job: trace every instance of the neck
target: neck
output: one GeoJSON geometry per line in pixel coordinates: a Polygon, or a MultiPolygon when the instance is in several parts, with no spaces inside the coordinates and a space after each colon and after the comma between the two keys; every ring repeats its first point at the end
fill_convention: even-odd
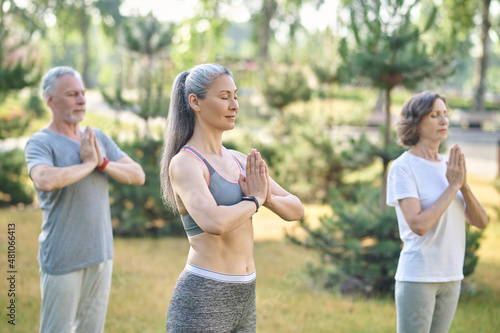
{"type": "Polygon", "coordinates": [[[410,153],[428,160],[433,161],[439,161],[438,153],[439,147],[440,142],[431,142],[419,141],[417,144],[410,149],[410,153]]]}
{"type": "Polygon", "coordinates": [[[197,124],[194,130],[193,135],[188,142],[188,144],[192,145],[196,148],[204,153],[210,153],[222,156],[222,131],[208,131],[204,130],[197,124]]]}
{"type": "Polygon", "coordinates": [[[78,141],[82,140],[81,139],[81,135],[78,123],[74,124],[71,124],[63,122],[58,122],[53,119],[55,118],[52,118],[48,125],[47,124],[46,128],[52,131],[63,135],[69,138],[78,141]]]}

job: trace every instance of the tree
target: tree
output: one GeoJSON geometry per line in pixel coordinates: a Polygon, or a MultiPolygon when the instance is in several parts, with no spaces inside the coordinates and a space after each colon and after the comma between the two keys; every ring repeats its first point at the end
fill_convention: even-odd
{"type": "Polygon", "coordinates": [[[223,63],[227,57],[226,53],[226,33],[229,26],[229,21],[221,13],[221,7],[225,4],[230,2],[230,0],[200,0],[201,5],[194,16],[178,24],[176,30],[172,59],[175,66],[180,72],[201,63],[214,62],[223,63]]]}
{"type": "Polygon", "coordinates": [[[277,27],[279,22],[286,24],[289,30],[290,41],[294,39],[296,31],[300,28],[300,10],[305,3],[312,3],[318,7],[322,4],[324,0],[262,0],[262,4],[257,10],[250,8],[252,13],[253,31],[253,37],[258,47],[257,56],[260,68],[263,68],[266,63],[269,59],[269,46],[272,40],[273,35],[277,27]]]}
{"type": "Polygon", "coordinates": [[[3,102],[9,93],[15,92],[38,83],[40,76],[40,71],[37,65],[36,49],[31,42],[43,31],[44,24],[43,18],[47,8],[47,2],[40,0],[31,2],[24,7],[20,7],[14,0],[0,0],[0,103],[3,102]]]}
{"type": "Polygon", "coordinates": [[[123,18],[119,11],[119,8],[123,0],[75,0],[71,1],[63,0],[56,0],[53,9],[56,16],[58,25],[65,36],[69,33],[75,31],[79,33],[82,39],[81,49],[82,59],[82,63],[80,70],[85,86],[91,88],[93,85],[90,79],[90,67],[91,63],[90,48],[90,34],[93,17],[99,17],[104,30],[112,37],[117,26],[122,22],[123,18]]]}
{"type": "Polygon", "coordinates": [[[287,105],[300,100],[306,101],[310,99],[312,92],[308,85],[306,78],[303,73],[303,69],[298,65],[283,64],[279,65],[267,66],[267,70],[265,74],[264,83],[262,87],[262,92],[268,105],[279,110],[281,116],[283,115],[284,109],[287,105]]]}
{"type": "Polygon", "coordinates": [[[491,0],[482,0],[481,17],[481,53],[478,62],[478,75],[475,89],[474,100],[474,112],[485,111],[485,105],[484,101],[486,92],[486,72],[488,67],[489,57],[489,53],[490,39],[489,34],[491,26],[490,17],[490,10],[491,0]]]}
{"type": "Polygon", "coordinates": [[[318,32],[310,37],[307,44],[308,61],[320,84],[326,84],[327,96],[329,96],[331,86],[335,83],[339,81],[340,77],[339,69],[341,68],[342,59],[339,54],[338,51],[340,43],[340,38],[334,35],[329,27],[322,32],[318,32]]]}
{"type": "MultiPolygon", "coordinates": [[[[421,26],[414,23],[415,8],[421,0],[389,0],[375,1],[349,0],[344,4],[350,11],[350,25],[354,47],[350,49],[348,39],[344,38],[341,43],[341,53],[351,80],[364,80],[374,86],[385,91],[385,126],[383,146],[385,151],[391,144],[391,92],[396,87],[402,85],[408,88],[415,88],[423,79],[447,77],[452,71],[451,66],[450,46],[443,41],[429,46],[424,37],[433,27],[437,13],[437,8],[433,6],[430,8],[424,7],[425,12],[420,13],[420,17],[426,19],[421,26]]],[[[380,202],[381,207],[385,207],[385,196],[388,164],[395,156],[381,155],[383,165],[380,202]]]]}
{"type": "MultiPolygon", "coordinates": [[[[133,88],[138,92],[138,97],[134,100],[127,100],[122,95],[123,83],[118,81],[115,91],[115,97],[108,94],[103,90],[101,91],[107,103],[117,111],[125,109],[133,112],[143,119],[146,124],[146,128],[145,132],[147,137],[151,132],[149,126],[149,119],[162,115],[166,117],[169,103],[169,98],[164,89],[167,84],[168,75],[167,71],[169,63],[169,54],[173,33],[173,26],[170,24],[162,24],[151,13],[145,16],[132,17],[123,26],[123,46],[132,57],[131,61],[140,65],[138,77],[133,88]]],[[[120,68],[117,72],[121,72],[120,68]]]]}
{"type": "Polygon", "coordinates": [[[377,203],[379,191],[370,185],[361,183],[351,187],[347,194],[343,194],[337,189],[332,191],[331,203],[333,214],[320,219],[320,227],[314,228],[304,221],[300,222],[307,235],[306,239],[288,233],[288,237],[293,242],[304,247],[314,249],[319,252],[321,260],[319,267],[310,267],[310,272],[313,276],[320,277],[321,287],[329,289],[340,285],[341,293],[360,293],[366,295],[388,294],[394,290],[394,277],[401,248],[396,215],[392,210],[381,209],[377,203]]]}

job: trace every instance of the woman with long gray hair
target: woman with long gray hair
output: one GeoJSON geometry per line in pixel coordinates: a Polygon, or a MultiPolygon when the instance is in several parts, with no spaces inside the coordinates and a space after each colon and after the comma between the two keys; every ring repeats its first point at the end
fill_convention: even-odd
{"type": "Polygon", "coordinates": [[[237,90],[231,72],[225,67],[215,64],[202,64],[179,74],[174,81],[161,164],[161,183],[163,196],[166,203],[179,213],[190,243],[186,266],[179,277],[169,304],[166,325],[167,332],[256,332],[255,281],[256,277],[253,253],[253,234],[252,217],[262,205],[284,219],[290,222],[304,217],[304,209],[299,199],[285,190],[269,177],[268,169],[259,152],[254,149],[247,155],[226,149],[222,144],[222,133],[234,128],[238,111],[237,90]]]}
{"type": "Polygon", "coordinates": [[[404,244],[400,256],[396,273],[395,297],[397,314],[397,333],[447,333],[452,322],[459,298],[465,252],[465,219],[471,225],[482,229],[486,227],[488,220],[485,210],[475,197],[467,183],[465,157],[458,145],[452,147],[448,159],[437,151],[441,143],[447,139],[449,124],[448,111],[445,96],[429,91],[412,96],[403,106],[397,127],[400,143],[411,148],[392,163],[388,176],[387,193],[387,205],[395,207],[398,221],[400,237],[404,244]]]}

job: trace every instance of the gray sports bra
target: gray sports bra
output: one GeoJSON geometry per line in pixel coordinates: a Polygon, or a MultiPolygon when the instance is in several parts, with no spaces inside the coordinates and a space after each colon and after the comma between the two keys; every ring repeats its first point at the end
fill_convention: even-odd
{"type": "MultiPolygon", "coordinates": [[[[208,170],[209,174],[208,188],[218,205],[223,205],[227,206],[236,204],[240,202],[243,196],[239,183],[230,181],[225,178],[216,171],[210,163],[205,159],[203,155],[192,146],[186,145],[180,151],[188,151],[195,155],[197,158],[205,164],[208,170]]],[[[193,236],[204,232],[192,218],[189,214],[181,214],[181,221],[188,236],[193,236]]],[[[243,165],[233,156],[240,169],[240,172],[246,175],[246,171],[243,165]]]]}

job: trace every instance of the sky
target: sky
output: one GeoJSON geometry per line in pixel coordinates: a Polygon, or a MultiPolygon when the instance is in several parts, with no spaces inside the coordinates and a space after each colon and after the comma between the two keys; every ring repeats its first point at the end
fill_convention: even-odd
{"type": "MultiPolygon", "coordinates": [[[[135,13],[146,14],[150,11],[161,21],[178,22],[191,16],[196,13],[197,0],[124,0],[121,10],[123,15],[127,15],[135,13]]],[[[322,6],[318,12],[312,5],[304,5],[301,15],[302,23],[307,29],[313,31],[317,29],[323,30],[328,26],[333,27],[336,16],[335,13],[338,0],[327,0],[322,6]]],[[[257,6],[261,1],[254,0],[235,0],[231,6],[222,8],[222,14],[232,21],[239,22],[245,22],[250,18],[250,14],[247,9],[247,5],[242,4],[254,1],[257,6]]]]}

